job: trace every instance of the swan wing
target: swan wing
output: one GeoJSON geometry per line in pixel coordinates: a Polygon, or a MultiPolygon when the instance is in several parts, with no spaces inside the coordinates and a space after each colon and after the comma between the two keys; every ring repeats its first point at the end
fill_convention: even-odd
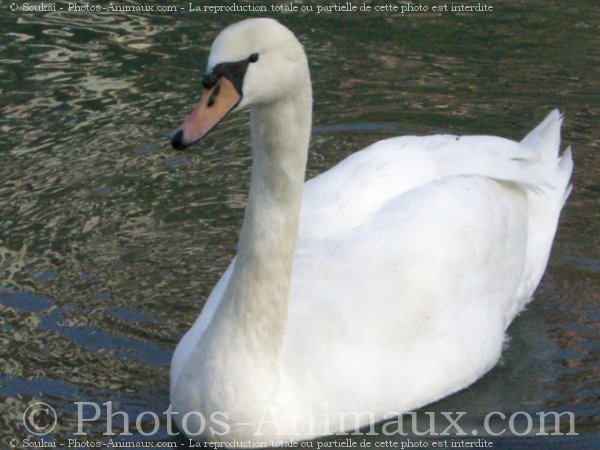
{"type": "Polygon", "coordinates": [[[469,385],[498,362],[506,328],[530,298],[545,269],[560,210],[569,191],[568,183],[572,166],[570,151],[558,157],[560,115],[553,112],[533,133],[542,137],[526,138],[523,143],[487,136],[454,136],[406,137],[384,140],[344,160],[339,165],[306,184],[291,287],[285,364],[306,391],[322,390],[319,395],[298,395],[335,405],[352,398],[353,392],[368,392],[374,409],[384,404],[406,410],[434,400],[469,385]],[[398,388],[381,390],[382,384],[394,384],[398,388]],[[296,362],[311,361],[310,367],[296,362]],[[326,342],[337,342],[333,349],[326,342]]]}

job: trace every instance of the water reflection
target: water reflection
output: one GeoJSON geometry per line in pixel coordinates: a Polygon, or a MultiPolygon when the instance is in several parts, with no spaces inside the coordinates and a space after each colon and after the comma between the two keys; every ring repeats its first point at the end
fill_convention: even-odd
{"type": "MultiPolygon", "coordinates": [[[[19,418],[31,399],[44,399],[60,411],[57,437],[76,430],[74,400],[114,401],[132,417],[145,410],[163,412],[168,402],[168,370],[170,355],[181,334],[191,325],[209,292],[234,253],[249,180],[248,118],[240,114],[229,119],[199,149],[181,156],[168,150],[168,134],[198,99],[200,73],[215,32],[242,15],[213,15],[209,19],[187,15],[11,14],[3,10],[0,52],[0,211],[0,347],[2,367],[0,378],[0,427],[4,437],[26,437],[19,418]]],[[[433,406],[428,410],[470,411],[477,422],[488,410],[519,411],[555,409],[576,411],[579,432],[597,431],[598,391],[595,379],[597,337],[593,325],[598,313],[598,179],[598,130],[593,126],[600,118],[598,13],[591,3],[568,6],[507,1],[495,15],[394,17],[371,15],[358,20],[344,16],[281,16],[307,46],[314,81],[315,123],[308,173],[312,177],[372,141],[394,135],[440,132],[496,134],[519,139],[554,106],[566,110],[565,142],[573,146],[576,161],[575,188],[564,215],[549,270],[532,306],[511,328],[512,339],[500,366],[470,389],[433,406]]],[[[93,437],[101,437],[102,425],[90,428],[93,437]]],[[[506,440],[505,446],[524,446],[523,441],[506,440]]]]}

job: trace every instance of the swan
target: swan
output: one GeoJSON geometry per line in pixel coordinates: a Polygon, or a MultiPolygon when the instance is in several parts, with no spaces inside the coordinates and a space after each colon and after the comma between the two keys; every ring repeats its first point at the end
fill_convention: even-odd
{"type": "Polygon", "coordinates": [[[311,83],[305,51],[292,32],[274,19],[244,19],[224,29],[212,43],[199,104],[171,136],[172,147],[182,150],[207,135],[229,112],[250,108],[253,173],[236,256],[210,295],[199,317],[177,346],[172,360],[170,394],[173,416],[180,430],[195,440],[238,442],[234,446],[254,447],[303,440],[348,431],[411,411],[466,388],[495,366],[500,357],[507,327],[530,300],[545,271],[561,210],[570,191],[570,178],[573,166],[570,148],[559,155],[561,115],[556,109],[520,142],[489,136],[406,136],[383,140],[353,154],[320,176],[304,182],[311,127],[312,103],[311,83]]]}

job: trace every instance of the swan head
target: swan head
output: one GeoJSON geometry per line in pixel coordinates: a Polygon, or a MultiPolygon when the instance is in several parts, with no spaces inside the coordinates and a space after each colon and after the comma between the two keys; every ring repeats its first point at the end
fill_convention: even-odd
{"type": "Polygon", "coordinates": [[[172,134],[171,143],[175,149],[182,150],[206,136],[228,113],[248,107],[266,105],[297,94],[310,80],[306,58],[303,48],[291,31],[273,19],[261,18],[246,20],[233,24],[222,31],[212,44],[206,70],[202,80],[203,90],[200,101],[181,126],[172,134]]]}

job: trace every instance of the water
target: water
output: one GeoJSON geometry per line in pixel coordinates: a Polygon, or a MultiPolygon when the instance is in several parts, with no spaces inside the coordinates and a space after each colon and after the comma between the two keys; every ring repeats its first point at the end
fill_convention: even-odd
{"type": "MultiPolygon", "coordinates": [[[[118,14],[10,12],[4,4],[0,10],[0,400],[0,443],[8,448],[10,438],[27,438],[21,418],[28,404],[41,399],[58,410],[58,424],[50,436],[60,440],[77,430],[75,401],[108,402],[134,419],[142,411],[164,412],[168,404],[168,367],[175,345],[194,320],[210,290],[234,254],[249,181],[248,119],[244,114],[231,117],[198,148],[182,155],[169,150],[168,137],[199,97],[201,74],[211,41],[221,28],[249,14],[127,13],[118,14]]],[[[556,106],[566,113],[563,144],[573,146],[576,163],[573,194],[564,210],[551,261],[534,303],[510,327],[511,340],[500,365],[469,389],[426,409],[430,411],[468,411],[470,422],[481,424],[488,411],[574,411],[578,436],[495,439],[498,447],[567,445],[589,449],[599,436],[598,338],[600,249],[598,211],[600,86],[600,11],[594,1],[566,2],[506,0],[488,14],[350,15],[278,15],[304,42],[310,61],[316,102],[308,177],[314,176],[372,141],[395,135],[452,132],[458,134],[493,134],[519,139],[556,106]]],[[[99,421],[84,428],[93,439],[104,440],[105,422],[99,421]]],[[[167,439],[164,422],[154,439],[167,439]]],[[[138,434],[127,439],[147,439],[138,434]]]]}

